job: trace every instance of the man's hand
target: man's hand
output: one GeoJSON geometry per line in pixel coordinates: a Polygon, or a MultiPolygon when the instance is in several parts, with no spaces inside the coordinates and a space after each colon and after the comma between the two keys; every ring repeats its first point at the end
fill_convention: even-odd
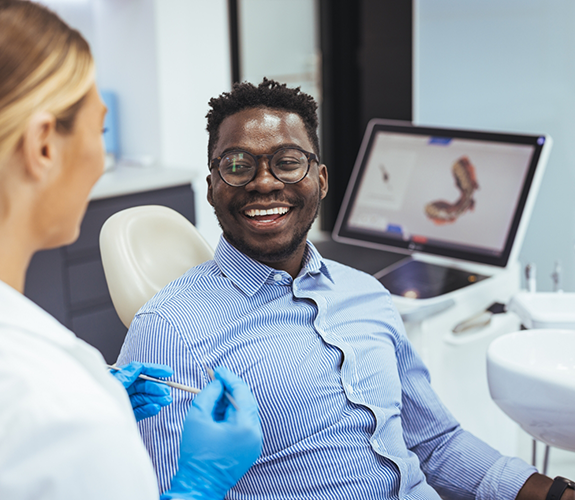
{"type": "MultiPolygon", "coordinates": [[[[517,495],[516,500],[545,500],[553,481],[551,478],[541,474],[535,473],[527,480],[517,495]]],[[[567,488],[561,498],[561,500],[575,500],[575,490],[567,488]]]]}
{"type": "Polygon", "coordinates": [[[148,363],[133,362],[110,372],[114,377],[122,383],[128,393],[134,414],[137,421],[153,416],[159,413],[162,407],[169,405],[172,401],[170,389],[168,386],[151,381],[148,381],[137,378],[141,373],[153,377],[169,377],[173,374],[173,370],[169,366],[148,363]]]}

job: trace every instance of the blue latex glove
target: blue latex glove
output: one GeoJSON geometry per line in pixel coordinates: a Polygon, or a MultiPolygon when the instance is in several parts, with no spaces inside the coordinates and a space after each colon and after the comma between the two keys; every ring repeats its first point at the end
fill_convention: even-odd
{"type": "Polygon", "coordinates": [[[133,362],[129,364],[121,367],[117,370],[111,370],[110,372],[127,390],[135,417],[137,421],[153,416],[159,413],[162,407],[169,405],[172,401],[171,392],[168,386],[151,381],[140,379],[137,377],[141,374],[159,378],[169,377],[173,374],[173,370],[169,366],[149,363],[133,362]]]}
{"type": "Polygon", "coordinates": [[[241,379],[225,368],[216,368],[215,373],[216,379],[207,386],[194,400],[185,420],[180,448],[180,456],[177,473],[173,476],[171,489],[161,496],[161,500],[182,499],[221,500],[245,473],[260,455],[262,447],[262,434],[256,401],[249,388],[241,379]],[[239,411],[234,408],[223,394],[224,386],[238,405],[239,411]]]}

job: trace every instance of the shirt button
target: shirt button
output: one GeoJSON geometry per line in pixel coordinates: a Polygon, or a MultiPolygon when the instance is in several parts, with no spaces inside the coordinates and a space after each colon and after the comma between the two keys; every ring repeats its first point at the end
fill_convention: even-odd
{"type": "Polygon", "coordinates": [[[346,388],[348,392],[353,394],[354,390],[353,392],[353,387],[349,384],[347,384],[346,388]]]}
{"type": "Polygon", "coordinates": [[[276,282],[278,282],[282,280],[283,278],[281,274],[275,274],[273,278],[276,282]]]}

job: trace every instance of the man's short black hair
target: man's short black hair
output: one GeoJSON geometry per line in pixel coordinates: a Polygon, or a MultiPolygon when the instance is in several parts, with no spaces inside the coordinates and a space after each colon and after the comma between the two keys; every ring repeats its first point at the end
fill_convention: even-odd
{"type": "Polygon", "coordinates": [[[250,82],[234,83],[231,92],[223,93],[219,96],[210,100],[209,105],[211,109],[206,116],[207,120],[207,130],[209,134],[208,151],[208,162],[212,161],[212,154],[219,137],[219,128],[224,119],[244,109],[259,108],[264,107],[296,113],[300,116],[304,124],[315,153],[319,156],[319,141],[317,133],[318,124],[317,105],[313,97],[301,91],[300,87],[288,89],[287,85],[265,78],[257,87],[250,82]]]}

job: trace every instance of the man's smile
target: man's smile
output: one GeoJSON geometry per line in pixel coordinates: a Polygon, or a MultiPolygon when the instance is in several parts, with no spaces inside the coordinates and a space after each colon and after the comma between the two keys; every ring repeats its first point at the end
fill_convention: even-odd
{"type": "Polygon", "coordinates": [[[251,208],[243,211],[243,214],[248,218],[259,222],[270,221],[275,221],[281,218],[287,214],[291,209],[290,207],[282,206],[281,207],[265,208],[251,208]]]}
{"type": "Polygon", "coordinates": [[[290,208],[284,207],[277,207],[269,209],[254,209],[246,210],[245,213],[248,217],[262,216],[267,215],[278,214],[282,215],[288,212],[290,208]]]}
{"type": "Polygon", "coordinates": [[[274,207],[272,208],[252,208],[242,211],[243,214],[249,223],[254,223],[261,227],[260,224],[271,223],[275,223],[274,225],[283,221],[287,214],[291,212],[292,207],[274,207]]]}

